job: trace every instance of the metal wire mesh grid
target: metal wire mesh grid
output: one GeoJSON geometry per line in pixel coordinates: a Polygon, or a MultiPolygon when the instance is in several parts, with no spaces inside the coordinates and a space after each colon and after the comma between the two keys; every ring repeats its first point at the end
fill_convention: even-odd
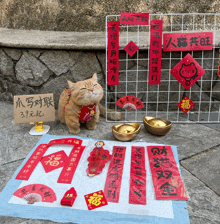
{"type": "MultiPolygon", "coordinates": [[[[217,34],[220,29],[220,14],[208,13],[197,13],[193,14],[149,14],[149,25],[151,20],[163,19],[163,33],[172,33],[176,32],[180,33],[189,32],[213,32],[213,51],[192,51],[182,52],[178,51],[162,52],[161,85],[148,85],[149,52],[150,32],[149,26],[135,25],[120,25],[119,28],[119,86],[108,86],[106,78],[106,107],[122,112],[123,118],[122,122],[142,122],[144,116],[151,116],[166,119],[176,123],[216,123],[220,121],[220,95],[218,90],[220,87],[220,80],[218,76],[219,54],[218,49],[217,34]],[[188,52],[196,60],[205,71],[205,73],[191,88],[187,90],[171,75],[170,71],[188,52]],[[118,107],[114,104],[119,98],[126,95],[132,95],[142,100],[145,109],[128,111],[118,107]],[[177,105],[184,96],[188,96],[196,105],[186,114],[181,111],[177,105]],[[122,49],[132,40],[140,49],[131,57],[122,49]]],[[[108,48],[107,44],[108,38],[108,21],[120,21],[120,15],[110,15],[106,17],[106,77],[108,74],[107,65],[108,48]]],[[[106,121],[112,121],[107,118],[108,113],[113,113],[106,110],[106,121]]]]}

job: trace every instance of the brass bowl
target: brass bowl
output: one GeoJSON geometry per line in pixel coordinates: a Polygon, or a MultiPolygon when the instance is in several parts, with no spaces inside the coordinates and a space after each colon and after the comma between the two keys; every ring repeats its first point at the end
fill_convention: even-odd
{"type": "Polygon", "coordinates": [[[126,123],[122,124],[119,124],[112,127],[112,132],[115,138],[121,141],[129,141],[133,139],[133,138],[137,136],[140,131],[141,127],[141,124],[137,123],[126,123]]]}
{"type": "Polygon", "coordinates": [[[170,130],[172,126],[172,124],[171,122],[166,120],[160,119],[154,117],[150,117],[146,116],[143,121],[144,121],[144,125],[146,129],[146,130],[153,134],[158,135],[166,135],[170,130]]]}

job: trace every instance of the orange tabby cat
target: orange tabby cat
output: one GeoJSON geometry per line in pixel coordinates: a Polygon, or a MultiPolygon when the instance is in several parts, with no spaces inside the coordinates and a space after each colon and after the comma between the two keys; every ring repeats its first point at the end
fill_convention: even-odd
{"type": "MultiPolygon", "coordinates": [[[[96,124],[99,120],[100,113],[105,117],[106,112],[104,107],[99,103],[103,96],[103,89],[99,83],[98,85],[97,78],[97,74],[94,74],[92,78],[82,81],[75,83],[68,81],[69,88],[65,89],[61,94],[59,102],[58,113],[59,118],[62,123],[66,123],[69,129],[70,133],[76,134],[80,132],[80,122],[86,122],[87,129],[96,129],[96,124]]],[[[119,111],[115,113],[108,113],[108,118],[114,120],[121,120],[122,115],[119,111]]],[[[111,111],[110,109],[107,110],[111,111]]]]}

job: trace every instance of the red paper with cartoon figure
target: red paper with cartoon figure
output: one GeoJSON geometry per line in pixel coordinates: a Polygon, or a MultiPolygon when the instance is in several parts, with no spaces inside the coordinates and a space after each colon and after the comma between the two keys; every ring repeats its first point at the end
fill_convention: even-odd
{"type": "Polygon", "coordinates": [[[71,189],[66,192],[61,200],[60,204],[66,206],[72,206],[77,196],[77,194],[74,188],[72,187],[71,189]]]}
{"type": "Polygon", "coordinates": [[[110,155],[108,150],[104,150],[103,145],[104,147],[104,143],[103,141],[99,141],[95,143],[95,147],[96,146],[90,154],[90,155],[87,160],[89,162],[87,170],[87,176],[91,176],[90,177],[100,174],[105,166],[106,163],[110,160],[112,156],[110,155]]]}
{"type": "Polygon", "coordinates": [[[84,195],[88,208],[88,210],[92,210],[97,208],[100,207],[107,205],[108,203],[106,199],[102,190],[86,195],[84,195]]]}

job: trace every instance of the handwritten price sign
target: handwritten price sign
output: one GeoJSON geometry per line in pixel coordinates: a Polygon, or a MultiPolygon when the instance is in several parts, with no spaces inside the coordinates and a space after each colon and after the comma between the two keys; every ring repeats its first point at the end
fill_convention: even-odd
{"type": "Polygon", "coordinates": [[[54,105],[53,94],[40,94],[38,95],[20,95],[14,96],[14,119],[15,123],[24,123],[44,121],[55,121],[55,110],[54,105]]]}

